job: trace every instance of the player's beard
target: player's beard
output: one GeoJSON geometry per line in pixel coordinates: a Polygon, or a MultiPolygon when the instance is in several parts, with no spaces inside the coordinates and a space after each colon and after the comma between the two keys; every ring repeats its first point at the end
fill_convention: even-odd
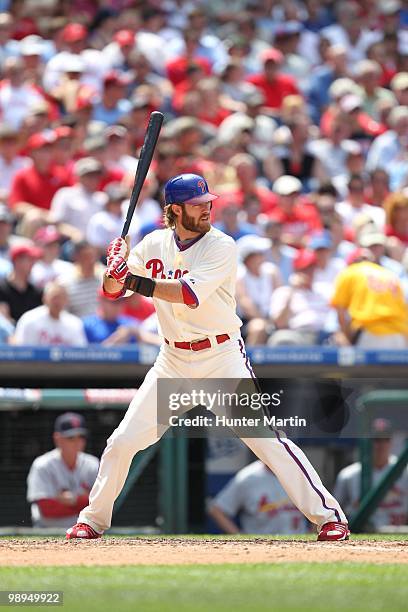
{"type": "Polygon", "coordinates": [[[207,220],[200,219],[198,220],[188,215],[186,211],[184,205],[182,208],[181,224],[185,230],[186,230],[203,234],[208,232],[211,228],[210,218],[207,220]]]}

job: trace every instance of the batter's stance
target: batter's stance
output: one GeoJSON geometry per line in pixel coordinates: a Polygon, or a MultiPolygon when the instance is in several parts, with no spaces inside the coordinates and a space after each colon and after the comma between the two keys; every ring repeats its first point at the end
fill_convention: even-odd
{"type": "MultiPolygon", "coordinates": [[[[164,342],[156,361],[131,403],[123,420],[108,440],[106,448],[102,456],[98,475],[89,497],[89,505],[80,512],[77,524],[67,531],[67,538],[97,539],[111,524],[112,508],[124,485],[133,456],[139,451],[153,444],[164,434],[166,427],[157,424],[156,396],[157,380],[161,378],[247,378],[253,375],[240,332],[241,322],[235,311],[235,292],[237,253],[234,240],[210,225],[211,203],[217,196],[209,192],[207,183],[203,177],[193,174],[182,174],[169,180],[165,187],[165,229],[155,231],[146,236],[129,254],[126,241],[120,238],[113,241],[108,248],[107,271],[103,283],[104,293],[114,300],[133,291],[153,298],[164,342]]],[[[349,536],[347,520],[339,504],[323,485],[318,475],[302,451],[291,440],[272,434],[270,438],[244,438],[244,442],[276,475],[292,501],[317,528],[319,540],[346,540],[349,536]]]]}

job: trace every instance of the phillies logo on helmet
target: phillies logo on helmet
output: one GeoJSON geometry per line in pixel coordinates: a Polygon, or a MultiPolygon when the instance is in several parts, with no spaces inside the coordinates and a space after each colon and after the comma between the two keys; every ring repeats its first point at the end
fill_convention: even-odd
{"type": "Polygon", "coordinates": [[[197,183],[197,187],[201,189],[203,195],[204,194],[208,191],[207,190],[206,185],[204,180],[199,180],[197,183]]]}

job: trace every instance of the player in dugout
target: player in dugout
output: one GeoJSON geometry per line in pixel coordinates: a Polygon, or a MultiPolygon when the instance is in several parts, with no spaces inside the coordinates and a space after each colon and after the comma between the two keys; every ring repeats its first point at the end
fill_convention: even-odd
{"type": "MultiPolygon", "coordinates": [[[[187,173],[173,177],[165,185],[164,228],[151,232],[129,252],[127,240],[119,238],[110,243],[107,253],[107,269],[103,282],[103,289],[107,297],[115,299],[137,292],[153,299],[159,323],[159,333],[163,339],[159,355],[132,401],[124,418],[107,442],[96,482],[90,493],[89,505],[81,511],[77,523],[67,531],[67,539],[93,539],[100,537],[111,525],[113,505],[125,482],[133,456],[139,451],[155,443],[170,426],[170,421],[158,423],[157,392],[159,379],[235,379],[238,385],[240,380],[256,380],[239,331],[242,323],[236,313],[235,293],[237,266],[237,246],[233,239],[211,225],[210,218],[212,203],[218,196],[210,192],[206,181],[202,176],[187,173]]],[[[325,487],[304,453],[291,441],[274,429],[269,438],[243,437],[244,442],[276,475],[291,500],[316,527],[319,541],[348,540],[349,532],[346,517],[337,501],[325,487]]]]}
{"type": "Polygon", "coordinates": [[[54,449],[36,458],[31,466],[27,480],[27,500],[31,505],[32,522],[34,527],[53,527],[66,528],[71,525],[76,516],[88,503],[89,493],[95,481],[98,471],[99,462],[97,458],[85,452],[87,430],[83,416],[72,412],[68,412],[57,416],[54,427],[53,440],[55,445],[54,449]]]}

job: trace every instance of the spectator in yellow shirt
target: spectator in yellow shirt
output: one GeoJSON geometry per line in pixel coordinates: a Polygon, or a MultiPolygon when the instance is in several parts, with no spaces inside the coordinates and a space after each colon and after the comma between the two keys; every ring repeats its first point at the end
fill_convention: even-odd
{"type": "Polygon", "coordinates": [[[338,274],[336,281],[334,294],[331,301],[332,305],[337,311],[341,331],[339,335],[339,343],[346,344],[355,344],[362,348],[395,349],[405,349],[408,344],[408,308],[405,302],[399,279],[393,272],[373,262],[373,254],[367,249],[359,248],[349,256],[348,267],[338,274]]]}

